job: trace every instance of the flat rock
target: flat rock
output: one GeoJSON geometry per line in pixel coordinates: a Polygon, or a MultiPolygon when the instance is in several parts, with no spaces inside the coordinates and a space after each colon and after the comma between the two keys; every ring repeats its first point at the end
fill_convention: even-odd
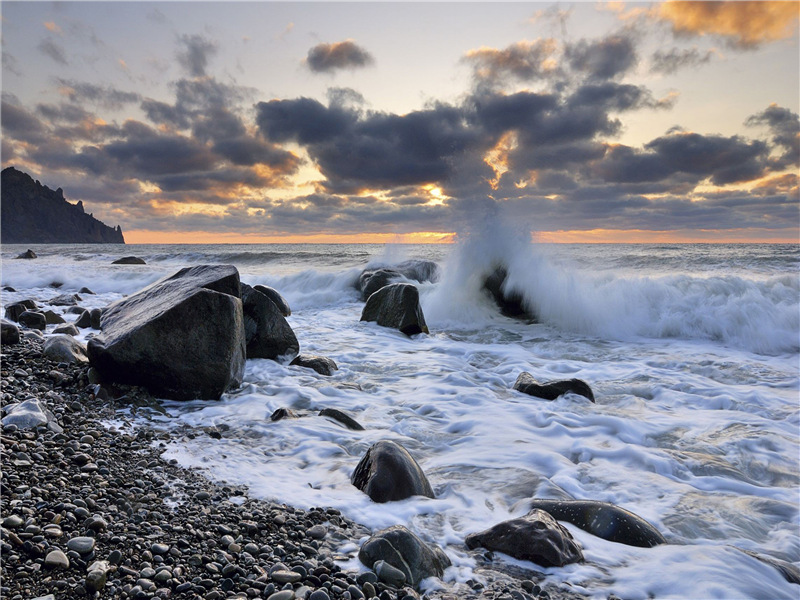
{"type": "Polygon", "coordinates": [[[141,258],[134,256],[128,256],[126,257],[122,257],[113,261],[111,264],[132,265],[143,265],[147,263],[141,258]]]}
{"type": "Polygon", "coordinates": [[[78,554],[85,555],[91,553],[95,546],[95,540],[93,537],[85,536],[78,536],[70,539],[67,543],[67,548],[78,553],[78,554]]]}
{"type": "Polygon", "coordinates": [[[48,304],[55,306],[76,306],[81,300],[80,296],[76,294],[61,294],[49,300],[48,304]]]}

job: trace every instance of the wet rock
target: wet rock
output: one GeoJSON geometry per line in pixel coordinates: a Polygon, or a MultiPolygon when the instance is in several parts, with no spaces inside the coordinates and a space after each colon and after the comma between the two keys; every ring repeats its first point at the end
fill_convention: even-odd
{"type": "Polygon", "coordinates": [[[501,266],[496,268],[484,281],[483,288],[494,300],[503,315],[510,317],[536,320],[536,316],[532,311],[528,309],[525,303],[524,298],[520,292],[509,288],[507,281],[508,275],[506,268],[501,266]]]}
{"type": "Polygon", "coordinates": [[[289,363],[292,365],[309,368],[324,376],[330,376],[339,368],[334,361],[327,357],[320,356],[298,355],[289,363]]]}
{"type": "Polygon", "coordinates": [[[397,329],[409,336],[421,333],[429,333],[419,301],[419,293],[415,285],[398,283],[386,286],[374,293],[368,298],[361,315],[361,321],[373,321],[382,326],[397,329]]]}
{"type": "Polygon", "coordinates": [[[357,282],[356,287],[361,293],[362,300],[365,301],[375,292],[401,277],[400,272],[394,269],[384,268],[372,270],[362,272],[357,282]]]}
{"type": "Polygon", "coordinates": [[[18,320],[19,324],[25,327],[42,331],[46,330],[46,318],[43,313],[27,310],[20,314],[18,320]]]}
{"type": "Polygon", "coordinates": [[[55,306],[76,306],[81,300],[80,296],[76,294],[62,294],[49,300],[48,304],[55,306]]]}
{"type": "Polygon", "coordinates": [[[289,305],[285,298],[276,290],[268,286],[260,285],[256,285],[252,288],[264,295],[273,302],[284,317],[287,317],[291,315],[291,310],[289,305]]]}
{"type": "Polygon", "coordinates": [[[238,272],[234,266],[217,265],[186,268],[110,305],[101,318],[102,332],[88,341],[89,360],[104,380],[143,386],[159,396],[181,400],[199,398],[216,399],[225,391],[241,384],[244,369],[245,353],[244,325],[238,272]]]}
{"type": "Polygon", "coordinates": [[[541,510],[535,509],[523,517],[502,522],[482,532],[468,535],[464,540],[468,548],[473,549],[480,546],[493,551],[502,552],[520,560],[527,560],[545,567],[560,566],[584,560],[581,549],[566,529],[555,521],[551,515],[541,510]]]}
{"type": "Polygon", "coordinates": [[[128,256],[126,257],[122,257],[113,261],[111,264],[124,265],[145,265],[146,263],[143,259],[135,256],[128,256]]]}
{"type": "Polygon", "coordinates": [[[66,322],[61,315],[51,310],[45,310],[44,313],[46,319],[46,323],[49,325],[58,324],[62,324],[66,322]]]}
{"type": "Polygon", "coordinates": [[[287,408],[282,407],[275,410],[270,416],[270,420],[274,422],[287,418],[297,418],[297,414],[287,408]]]}
{"type": "Polygon", "coordinates": [[[446,568],[450,566],[450,560],[439,547],[428,545],[404,526],[394,526],[378,532],[369,538],[360,548],[358,558],[365,565],[375,571],[380,579],[398,588],[407,582],[416,588],[423,579],[430,577],[442,577],[446,568]],[[379,565],[380,561],[400,571],[404,577],[400,578],[393,572],[389,576],[395,582],[387,581],[387,574],[381,572],[385,565],[379,565]]]}
{"type": "Polygon", "coordinates": [[[535,380],[531,374],[527,372],[521,372],[513,386],[513,389],[529,395],[548,400],[554,400],[560,396],[569,393],[583,396],[595,403],[594,395],[589,385],[585,382],[579,379],[574,379],[560,381],[550,382],[542,384],[535,380]]]}
{"type": "Polygon", "coordinates": [[[63,334],[71,336],[76,336],[80,333],[77,327],[74,324],[70,323],[68,324],[60,325],[53,330],[53,334],[63,334]]]}
{"type": "Polygon", "coordinates": [[[319,411],[319,416],[327,417],[335,420],[341,423],[350,430],[364,430],[364,427],[361,425],[351,417],[338,409],[330,408],[326,408],[319,411]]]}
{"type": "Polygon", "coordinates": [[[74,363],[84,363],[88,362],[87,352],[83,344],[70,335],[61,335],[55,335],[47,339],[43,348],[43,354],[55,362],[74,363]]]}
{"type": "Polygon", "coordinates": [[[101,320],[104,310],[99,308],[95,308],[90,310],[90,325],[92,329],[99,330],[101,329],[101,320]]]}
{"type": "Polygon", "coordinates": [[[789,583],[800,584],[800,569],[791,563],[772,557],[766,556],[749,550],[739,549],[743,552],[756,559],[777,569],[780,573],[789,583]]]}
{"type": "Polygon", "coordinates": [[[20,254],[15,258],[18,259],[35,259],[39,257],[37,255],[33,250],[29,249],[25,252],[20,254]]]}
{"type": "Polygon", "coordinates": [[[81,328],[89,328],[92,326],[91,311],[84,309],[78,318],[74,323],[75,326],[81,328]]]}
{"type": "Polygon", "coordinates": [[[95,293],[90,289],[86,287],[82,287],[79,291],[78,293],[80,294],[95,295],[95,293]]]}
{"type": "Polygon", "coordinates": [[[247,358],[259,358],[276,359],[281,356],[296,355],[299,351],[299,344],[292,329],[274,302],[265,295],[246,284],[242,284],[241,289],[243,308],[247,358]]]}
{"type": "Polygon", "coordinates": [[[423,260],[411,260],[389,267],[383,267],[372,269],[366,269],[360,274],[355,286],[361,293],[362,300],[366,301],[373,293],[386,286],[403,278],[420,282],[437,282],[441,271],[435,262],[423,260]]]}
{"type": "Polygon", "coordinates": [[[424,473],[419,465],[403,446],[389,440],[378,442],[369,448],[356,467],[351,477],[351,483],[364,492],[376,503],[401,500],[417,495],[434,498],[434,493],[424,473]]]}
{"type": "Polygon", "coordinates": [[[4,319],[0,320],[0,334],[1,332],[0,343],[4,345],[18,344],[20,340],[20,332],[18,327],[13,323],[4,319]]]}
{"type": "Polygon", "coordinates": [[[63,432],[61,427],[60,427],[56,418],[46,407],[43,401],[33,398],[6,408],[8,413],[2,420],[3,426],[13,425],[20,429],[33,429],[38,427],[45,426],[50,430],[59,433],[63,432]]]}

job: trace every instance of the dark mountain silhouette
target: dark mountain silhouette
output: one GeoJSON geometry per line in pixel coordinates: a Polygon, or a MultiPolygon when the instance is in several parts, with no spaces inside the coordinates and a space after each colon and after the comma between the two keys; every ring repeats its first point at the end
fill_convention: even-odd
{"type": "Polygon", "coordinates": [[[27,174],[12,167],[8,167],[2,171],[0,194],[0,240],[3,244],[66,243],[125,243],[121,227],[111,228],[84,211],[82,202],[72,204],[66,201],[61,187],[54,191],[34,180],[27,174]]]}

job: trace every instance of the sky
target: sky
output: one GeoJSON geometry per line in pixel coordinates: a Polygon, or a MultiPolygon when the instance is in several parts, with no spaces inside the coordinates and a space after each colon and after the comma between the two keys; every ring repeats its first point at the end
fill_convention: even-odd
{"type": "Polygon", "coordinates": [[[501,218],[548,242],[799,242],[800,225],[800,52],[798,48],[799,2],[509,2],[4,2],[0,6],[2,17],[2,166],[22,169],[112,227],[120,224],[129,243],[296,242],[447,242],[490,219],[501,218]]]}

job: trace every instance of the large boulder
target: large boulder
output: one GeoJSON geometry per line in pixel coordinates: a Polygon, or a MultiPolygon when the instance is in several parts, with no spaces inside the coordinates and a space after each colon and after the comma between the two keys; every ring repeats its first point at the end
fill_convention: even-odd
{"type": "Polygon", "coordinates": [[[46,318],[44,314],[36,311],[27,310],[19,315],[18,321],[20,325],[31,329],[35,329],[43,331],[46,329],[46,318]]]}
{"type": "Polygon", "coordinates": [[[507,283],[508,274],[506,269],[502,266],[497,268],[484,280],[483,289],[488,292],[500,309],[503,315],[516,318],[535,320],[536,316],[527,308],[522,294],[515,290],[509,289],[507,283]]]}
{"type": "Polygon", "coordinates": [[[260,285],[256,285],[252,288],[263,294],[274,303],[284,317],[291,316],[291,310],[289,305],[285,298],[275,289],[268,286],[260,285]]]}
{"type": "Polygon", "coordinates": [[[218,398],[225,390],[241,385],[246,354],[239,273],[233,265],[203,265],[183,269],[107,307],[101,318],[102,332],[88,342],[89,360],[104,380],[144,386],[157,395],[178,400],[218,398]]]}
{"type": "Polygon", "coordinates": [[[369,448],[356,467],[351,477],[352,484],[364,492],[376,503],[401,500],[417,495],[435,498],[434,493],[424,473],[419,465],[404,447],[392,441],[384,440],[376,443],[369,448]]]}
{"type": "Polygon", "coordinates": [[[420,282],[437,282],[441,273],[439,267],[434,261],[420,260],[410,260],[391,267],[383,267],[372,269],[365,269],[359,276],[356,282],[356,287],[361,293],[362,300],[366,301],[371,294],[394,281],[403,278],[420,282]]]}
{"type": "Polygon", "coordinates": [[[247,358],[260,358],[275,359],[281,356],[296,355],[299,351],[299,343],[291,327],[275,303],[262,293],[246,284],[241,284],[241,296],[243,305],[244,325],[247,358]]]}
{"type": "Polygon", "coordinates": [[[33,300],[27,299],[21,301],[15,302],[6,306],[5,311],[5,318],[14,321],[18,321],[21,314],[28,310],[35,310],[38,308],[36,304],[33,300]]]}
{"type": "Polygon", "coordinates": [[[574,379],[550,382],[543,384],[539,382],[528,372],[521,372],[513,386],[514,389],[523,393],[547,400],[554,400],[560,396],[567,393],[571,393],[583,396],[595,403],[594,395],[589,385],[581,379],[574,379]]]}
{"type": "Polygon", "coordinates": [[[20,339],[20,332],[18,327],[13,323],[2,318],[1,325],[1,335],[0,342],[3,345],[11,345],[19,343],[20,339]]]}
{"type": "Polygon", "coordinates": [[[415,285],[398,283],[383,287],[369,297],[362,312],[361,321],[373,321],[382,326],[398,329],[409,336],[420,333],[429,333],[419,301],[419,293],[415,285]]]}
{"type": "Polygon", "coordinates": [[[47,339],[43,347],[43,355],[51,360],[55,362],[72,363],[84,363],[88,362],[87,351],[83,344],[70,335],[66,334],[58,334],[47,339]]]}
{"type": "Polygon", "coordinates": [[[492,551],[502,552],[514,558],[530,561],[545,567],[562,566],[583,560],[582,551],[567,529],[555,521],[551,515],[541,510],[533,510],[523,517],[499,523],[482,532],[468,535],[465,539],[466,546],[471,549],[482,547],[492,551]]]}
{"type": "Polygon", "coordinates": [[[381,268],[373,270],[366,270],[362,272],[357,281],[356,287],[361,293],[361,298],[364,302],[375,292],[389,284],[392,281],[401,277],[401,273],[395,269],[387,268],[381,268]]]}
{"type": "MultiPolygon", "coordinates": [[[[358,558],[368,568],[375,569],[377,563],[384,562],[399,570],[403,573],[405,580],[399,584],[406,583],[414,587],[418,587],[421,581],[429,577],[442,577],[446,568],[452,563],[439,546],[430,546],[406,528],[398,525],[379,531],[368,539],[360,548],[358,558]]],[[[380,578],[382,569],[377,569],[380,578]]]]}

